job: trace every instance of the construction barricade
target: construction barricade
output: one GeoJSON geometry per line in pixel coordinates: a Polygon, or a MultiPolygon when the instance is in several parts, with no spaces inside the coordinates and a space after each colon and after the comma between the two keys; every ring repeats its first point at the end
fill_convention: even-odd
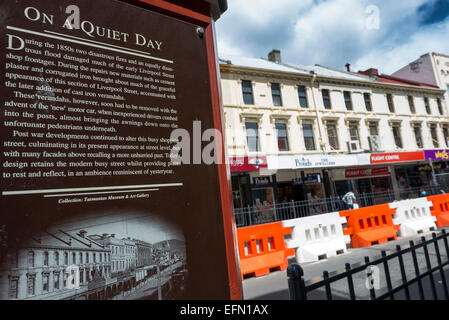
{"type": "Polygon", "coordinates": [[[428,201],[431,201],[433,205],[431,209],[431,214],[436,217],[436,225],[440,228],[449,226],[449,194],[443,194],[439,195],[431,196],[427,197],[428,201]]]}
{"type": "Polygon", "coordinates": [[[237,229],[237,234],[239,251],[241,275],[242,279],[253,276],[258,277],[274,271],[284,271],[288,266],[288,261],[287,256],[294,256],[294,250],[286,248],[284,236],[291,234],[291,229],[283,227],[281,222],[246,227],[237,229]]]}
{"type": "Polygon", "coordinates": [[[432,202],[427,200],[427,198],[420,198],[416,199],[398,201],[389,204],[390,208],[397,210],[393,218],[393,222],[400,225],[400,236],[404,237],[407,236],[411,236],[430,231],[436,230],[436,217],[431,215],[430,209],[433,205],[432,202]]]}
{"type": "Polygon", "coordinates": [[[292,228],[292,235],[291,239],[287,240],[287,247],[296,249],[296,259],[298,263],[313,262],[348,252],[346,244],[350,242],[350,237],[343,234],[343,225],[347,219],[340,217],[339,212],[331,213],[297,219],[282,221],[283,226],[292,228]]]}
{"type": "Polygon", "coordinates": [[[354,248],[368,247],[372,245],[384,243],[388,241],[397,239],[396,231],[399,230],[399,226],[394,224],[392,216],[395,212],[395,210],[390,208],[388,204],[382,204],[384,205],[379,205],[351,210],[342,211],[339,213],[341,217],[347,217],[347,227],[344,231],[344,235],[351,235],[351,246],[354,248]]]}

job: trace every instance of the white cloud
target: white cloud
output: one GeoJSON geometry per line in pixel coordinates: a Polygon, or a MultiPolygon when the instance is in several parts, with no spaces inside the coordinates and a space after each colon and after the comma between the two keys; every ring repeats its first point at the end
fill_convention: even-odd
{"type": "Polygon", "coordinates": [[[373,0],[307,0],[303,1],[289,0],[229,0],[229,9],[217,23],[217,32],[219,52],[257,57],[264,56],[273,48],[281,49],[284,61],[302,64],[320,64],[343,69],[346,62],[352,63],[354,69],[365,69],[369,67],[376,67],[387,73],[393,72],[426,52],[435,51],[449,54],[449,45],[447,40],[448,28],[447,24],[434,25],[427,28],[420,27],[417,9],[428,0],[389,1],[373,0]],[[370,18],[365,9],[371,5],[378,6],[380,14],[380,30],[370,30],[366,28],[366,21],[370,18]]]}

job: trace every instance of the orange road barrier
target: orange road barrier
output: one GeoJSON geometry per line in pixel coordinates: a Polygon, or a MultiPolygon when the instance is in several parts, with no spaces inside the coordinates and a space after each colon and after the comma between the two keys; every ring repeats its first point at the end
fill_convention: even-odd
{"type": "Polygon", "coordinates": [[[449,194],[442,194],[440,195],[436,195],[427,197],[428,201],[430,201],[433,203],[433,207],[430,208],[432,216],[436,216],[437,219],[436,223],[438,228],[449,226],[449,194]]]}
{"type": "Polygon", "coordinates": [[[239,251],[241,275],[243,279],[249,277],[257,277],[268,274],[274,271],[284,271],[288,266],[288,262],[287,257],[296,255],[294,249],[287,249],[283,236],[291,234],[291,229],[283,227],[282,222],[246,227],[237,229],[237,234],[239,251]]]}
{"type": "Polygon", "coordinates": [[[401,226],[393,224],[393,214],[395,213],[395,209],[391,209],[387,203],[382,205],[378,205],[351,210],[341,211],[339,216],[347,217],[347,227],[344,231],[344,235],[351,235],[351,244],[352,248],[368,247],[374,244],[380,244],[388,241],[397,239],[397,232],[401,226]]]}

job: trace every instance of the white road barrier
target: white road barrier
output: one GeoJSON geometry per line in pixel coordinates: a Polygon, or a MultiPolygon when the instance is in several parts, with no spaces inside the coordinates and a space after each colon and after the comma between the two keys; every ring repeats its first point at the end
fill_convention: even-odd
{"type": "Polygon", "coordinates": [[[393,216],[393,223],[400,226],[400,236],[411,236],[426,232],[432,231],[437,229],[435,222],[437,217],[431,215],[430,209],[434,204],[426,198],[417,198],[419,199],[397,201],[389,204],[390,208],[396,209],[396,213],[393,216]]]}
{"type": "Polygon", "coordinates": [[[296,219],[283,221],[283,227],[292,227],[291,239],[287,240],[287,248],[296,248],[296,258],[298,263],[313,262],[348,252],[346,244],[350,242],[350,237],[343,234],[343,224],[346,223],[346,218],[340,216],[338,212],[326,214],[296,219]]]}

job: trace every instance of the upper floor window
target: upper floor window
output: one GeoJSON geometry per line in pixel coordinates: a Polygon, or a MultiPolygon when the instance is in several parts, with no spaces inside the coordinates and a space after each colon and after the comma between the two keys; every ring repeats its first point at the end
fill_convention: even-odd
{"type": "Polygon", "coordinates": [[[388,107],[390,112],[393,113],[395,112],[395,108],[392,94],[387,94],[387,99],[388,107]]]}
{"type": "Polygon", "coordinates": [[[280,84],[278,83],[272,83],[271,85],[272,97],[274,106],[282,106],[282,99],[281,95],[280,84]]]}
{"type": "Polygon", "coordinates": [[[425,108],[427,113],[428,114],[430,115],[431,114],[431,110],[430,106],[429,99],[428,97],[424,97],[425,108]]]}
{"type": "Polygon", "coordinates": [[[64,263],[65,265],[69,265],[69,260],[68,253],[66,252],[64,252],[64,263]]]}
{"type": "Polygon", "coordinates": [[[416,123],[413,127],[416,143],[417,147],[419,148],[423,148],[423,144],[421,132],[421,125],[417,124],[416,123]]]}
{"type": "Polygon", "coordinates": [[[253,90],[252,86],[252,82],[248,80],[242,80],[242,88],[243,100],[245,105],[254,105],[253,90]]]}
{"type": "Polygon", "coordinates": [[[442,107],[442,103],[440,98],[437,98],[437,102],[438,110],[440,115],[444,115],[444,112],[442,107]]]}
{"type": "Polygon", "coordinates": [[[445,125],[442,129],[445,143],[448,148],[449,146],[449,126],[445,125]]]}
{"type": "Polygon", "coordinates": [[[312,151],[316,150],[315,142],[314,139],[313,124],[309,123],[305,123],[301,126],[303,127],[303,135],[304,139],[305,147],[307,151],[312,151]]]}
{"type": "Polygon", "coordinates": [[[416,114],[416,110],[414,102],[414,97],[412,96],[408,96],[408,101],[411,114],[416,114]]]}
{"type": "Polygon", "coordinates": [[[301,108],[308,108],[308,102],[306,90],[305,86],[298,86],[298,92],[299,100],[301,108]]]}
{"type": "Polygon", "coordinates": [[[323,89],[322,92],[323,104],[325,109],[330,109],[332,108],[330,96],[330,93],[328,89],[323,89]]]}
{"type": "Polygon", "coordinates": [[[28,254],[28,267],[34,267],[35,265],[35,255],[33,251],[29,251],[28,254]]]}
{"type": "Polygon", "coordinates": [[[45,251],[47,252],[44,252],[44,261],[43,265],[46,266],[50,265],[49,264],[49,252],[45,251]]]}
{"type": "Polygon", "coordinates": [[[401,132],[400,123],[395,123],[392,125],[392,129],[394,141],[397,148],[401,148],[403,147],[402,142],[401,132]]]}
{"type": "Polygon", "coordinates": [[[436,125],[431,125],[430,128],[431,136],[433,144],[433,145],[435,148],[439,148],[439,144],[437,132],[437,128],[436,125]]]}
{"type": "Polygon", "coordinates": [[[245,124],[246,128],[246,132],[248,151],[251,152],[256,152],[260,151],[259,146],[259,140],[258,123],[256,122],[246,122],[245,124]]]}
{"type": "Polygon", "coordinates": [[[332,150],[338,150],[339,148],[339,142],[338,138],[337,127],[335,122],[328,122],[326,128],[327,126],[327,130],[328,140],[329,144],[332,150]]]}
{"type": "Polygon", "coordinates": [[[349,129],[350,141],[357,141],[360,143],[359,135],[358,124],[355,122],[350,122],[349,125],[349,129]]]}
{"type": "Polygon", "coordinates": [[[345,91],[343,92],[344,96],[345,104],[347,110],[349,111],[353,110],[353,108],[351,94],[349,91],[345,91]]]}
{"type": "Polygon", "coordinates": [[[372,104],[371,97],[370,93],[365,93],[363,94],[364,98],[365,106],[367,111],[372,111],[372,104]]]}
{"type": "Polygon", "coordinates": [[[59,264],[59,252],[54,252],[54,261],[56,266],[60,265],[59,264]]]}
{"type": "Polygon", "coordinates": [[[378,126],[376,122],[370,122],[369,125],[369,130],[370,136],[377,136],[379,135],[378,130],[378,126]]]}
{"type": "Polygon", "coordinates": [[[288,138],[287,125],[284,123],[276,123],[275,126],[277,132],[278,146],[279,151],[289,151],[289,145],[288,138]]]}

